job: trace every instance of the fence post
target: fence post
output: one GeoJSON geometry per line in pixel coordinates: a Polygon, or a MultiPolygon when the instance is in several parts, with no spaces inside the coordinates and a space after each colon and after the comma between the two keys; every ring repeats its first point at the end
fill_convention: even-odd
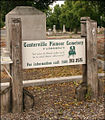
{"type": "Polygon", "coordinates": [[[91,96],[97,98],[98,96],[98,73],[97,58],[97,37],[96,33],[97,35],[96,31],[97,27],[97,22],[96,22],[92,20],[87,20],[86,24],[87,26],[87,76],[88,82],[87,80],[88,87],[88,91],[91,90],[90,93],[91,91],[91,96]]]}
{"type": "Polygon", "coordinates": [[[90,19],[90,17],[81,17],[81,37],[84,38],[85,38],[85,50],[86,60],[86,64],[82,65],[83,75],[83,82],[87,84],[87,34],[86,25],[86,21],[90,19]]]}
{"type": "Polygon", "coordinates": [[[21,30],[21,22],[20,18],[13,18],[12,20],[11,18],[10,29],[10,42],[11,44],[10,49],[11,53],[11,57],[13,61],[13,64],[10,65],[11,69],[10,71],[13,78],[13,81],[11,81],[12,91],[12,112],[15,113],[17,112],[18,113],[23,111],[23,86],[22,79],[23,81],[22,74],[22,38],[21,33],[22,35],[21,30]]]}
{"type": "Polygon", "coordinates": [[[97,59],[97,39],[96,35],[97,23],[94,21],[89,18],[91,17],[82,17],[81,20],[81,37],[84,38],[85,38],[86,47],[85,51],[86,55],[86,64],[82,65],[83,71],[83,81],[76,89],[77,99],[79,100],[83,100],[85,97],[87,93],[92,97],[93,97],[97,98],[98,96],[98,74],[97,59]]]}
{"type": "Polygon", "coordinates": [[[81,20],[81,37],[84,38],[85,38],[85,50],[86,60],[86,64],[82,65],[83,75],[83,80],[81,84],[76,88],[76,94],[77,100],[82,101],[80,100],[84,100],[87,92],[87,36],[86,25],[86,21],[91,18],[87,17],[82,17],[81,20]]]}

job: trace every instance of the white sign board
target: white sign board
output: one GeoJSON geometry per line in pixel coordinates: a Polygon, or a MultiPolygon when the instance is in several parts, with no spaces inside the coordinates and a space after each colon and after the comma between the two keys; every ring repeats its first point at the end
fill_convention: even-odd
{"type": "Polygon", "coordinates": [[[51,40],[45,40],[27,41],[22,41],[22,53],[23,59],[22,57],[23,63],[23,67],[24,69],[33,68],[52,67],[57,66],[73,65],[84,64],[86,63],[85,56],[85,39],[55,39],[51,40]]]}

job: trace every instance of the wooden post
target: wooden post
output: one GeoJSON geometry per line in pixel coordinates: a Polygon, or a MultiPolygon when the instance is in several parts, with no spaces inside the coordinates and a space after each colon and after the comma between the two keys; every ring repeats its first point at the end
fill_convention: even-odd
{"type": "Polygon", "coordinates": [[[11,24],[10,29],[10,37],[11,49],[10,47],[11,51],[11,57],[13,61],[13,64],[11,64],[11,71],[10,71],[13,78],[13,81],[11,81],[12,91],[12,112],[15,113],[17,112],[18,113],[23,111],[23,86],[22,79],[23,81],[22,74],[22,38],[21,33],[22,35],[21,30],[21,20],[18,18],[13,18],[11,21],[10,26],[11,24]]]}
{"type": "Polygon", "coordinates": [[[98,95],[98,74],[97,59],[97,38],[96,34],[97,24],[95,21],[90,20],[90,18],[88,17],[82,17],[81,20],[81,37],[85,37],[86,41],[86,65],[83,65],[83,82],[87,82],[86,83],[88,87],[88,89],[91,89],[91,94],[93,97],[97,97],[98,95]]]}
{"type": "Polygon", "coordinates": [[[86,21],[90,19],[90,17],[81,17],[81,37],[84,38],[85,38],[85,49],[86,47],[85,51],[86,59],[86,64],[82,65],[83,75],[83,82],[87,84],[87,34],[86,25],[86,21]]]}
{"type": "Polygon", "coordinates": [[[88,93],[91,97],[93,97],[97,98],[98,96],[98,74],[97,59],[97,39],[96,35],[97,23],[94,21],[90,20],[90,18],[88,17],[82,17],[81,20],[81,37],[84,38],[85,38],[86,48],[85,46],[86,50],[85,49],[86,57],[86,64],[82,65],[83,71],[83,81],[76,89],[77,99],[79,100],[83,100],[86,95],[87,91],[88,93]]]}
{"type": "Polygon", "coordinates": [[[87,36],[86,25],[86,21],[91,18],[87,17],[82,17],[81,20],[81,37],[84,38],[85,38],[85,49],[86,47],[85,51],[86,59],[86,64],[82,65],[83,75],[83,81],[76,89],[76,94],[77,100],[82,101],[80,100],[84,100],[87,92],[87,36]]]}
{"type": "Polygon", "coordinates": [[[0,95],[0,101],[1,99],[0,103],[1,101],[0,105],[1,113],[6,113],[10,112],[11,105],[10,104],[10,99],[11,87],[8,87],[3,90],[1,90],[0,95]]]}
{"type": "Polygon", "coordinates": [[[87,20],[86,24],[87,26],[87,77],[88,81],[87,82],[89,88],[90,86],[92,97],[96,97],[97,99],[98,95],[98,73],[97,58],[97,39],[96,32],[97,26],[97,22],[91,20],[87,20]]]}

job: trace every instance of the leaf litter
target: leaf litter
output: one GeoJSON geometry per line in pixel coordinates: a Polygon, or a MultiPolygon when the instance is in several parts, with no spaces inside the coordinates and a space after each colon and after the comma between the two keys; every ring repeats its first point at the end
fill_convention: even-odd
{"type": "Polygon", "coordinates": [[[80,82],[77,83],[73,82],[69,82],[67,83],[61,83],[48,85],[42,86],[28,87],[24,89],[26,89],[32,93],[35,98],[35,106],[31,109],[28,110],[24,110],[24,112],[19,114],[20,113],[14,114],[12,113],[2,114],[1,118],[3,118],[0,120],[104,120],[104,97],[102,96],[98,97],[100,98],[96,100],[97,99],[90,100],[92,99],[87,99],[84,101],[77,101],[76,97],[75,96],[75,89],[79,84],[80,82]]]}

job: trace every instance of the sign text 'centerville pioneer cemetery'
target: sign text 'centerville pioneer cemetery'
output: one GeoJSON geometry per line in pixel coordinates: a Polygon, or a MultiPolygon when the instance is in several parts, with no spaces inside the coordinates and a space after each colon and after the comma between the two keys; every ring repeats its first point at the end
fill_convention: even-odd
{"type": "Polygon", "coordinates": [[[23,67],[24,69],[33,68],[50,67],[59,66],[72,65],[85,64],[85,39],[57,39],[53,40],[45,40],[27,41],[22,41],[22,49],[23,63],[23,67]]]}

